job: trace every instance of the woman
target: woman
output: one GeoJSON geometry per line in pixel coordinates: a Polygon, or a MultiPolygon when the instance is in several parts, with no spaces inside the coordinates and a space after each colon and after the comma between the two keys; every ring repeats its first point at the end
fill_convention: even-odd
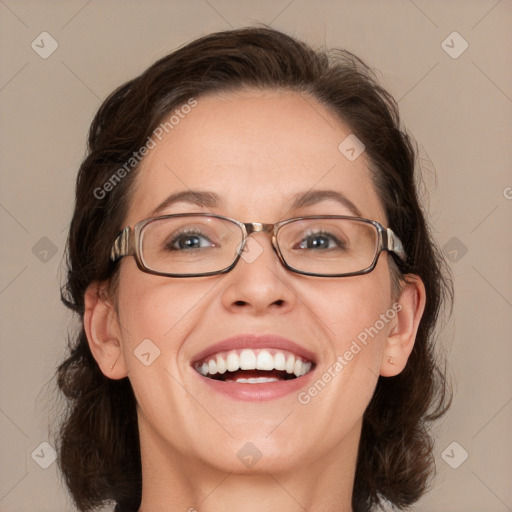
{"type": "Polygon", "coordinates": [[[445,378],[436,360],[434,330],[444,298],[451,299],[451,288],[441,256],[431,238],[419,204],[415,183],[415,152],[408,136],[401,130],[396,104],[359,59],[347,51],[319,52],[271,28],[247,28],[208,35],[179,49],[115,91],[102,105],[90,128],[88,153],[78,174],[75,210],[68,239],[68,277],[62,300],[80,316],[80,333],[70,344],[70,355],[58,368],[59,386],[70,402],[57,439],[60,467],[77,508],[88,511],[109,502],[123,511],[368,511],[387,501],[402,509],[415,502],[426,490],[433,471],[432,440],[427,427],[448,408],[445,378]]]}

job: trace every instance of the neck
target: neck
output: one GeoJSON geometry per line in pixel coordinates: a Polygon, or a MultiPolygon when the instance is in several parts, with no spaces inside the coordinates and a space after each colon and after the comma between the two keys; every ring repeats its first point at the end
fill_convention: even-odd
{"type": "Polygon", "coordinates": [[[312,454],[301,467],[295,467],[285,471],[272,471],[272,465],[267,461],[266,466],[259,464],[250,473],[240,474],[212,466],[203,460],[173,449],[146,424],[141,423],[139,427],[140,431],[143,485],[140,512],[165,512],[172,510],[187,512],[233,512],[242,510],[246,512],[274,511],[283,512],[318,512],[328,510],[335,512],[352,512],[352,495],[361,426],[359,422],[341,442],[327,453],[312,454]]]}

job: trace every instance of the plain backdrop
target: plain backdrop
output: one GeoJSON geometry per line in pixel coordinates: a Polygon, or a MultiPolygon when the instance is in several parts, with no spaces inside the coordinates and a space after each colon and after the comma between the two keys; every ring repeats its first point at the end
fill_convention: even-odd
{"type": "Polygon", "coordinates": [[[342,47],[354,52],[379,72],[380,81],[398,100],[405,127],[417,140],[425,175],[424,198],[433,232],[453,268],[456,295],[454,314],[442,333],[455,389],[453,407],[435,430],[437,477],[434,488],[413,509],[425,512],[497,512],[512,510],[512,463],[510,436],[512,413],[511,359],[512,305],[511,239],[512,200],[511,145],[512,103],[512,3],[508,0],[453,1],[401,0],[390,1],[264,0],[260,2],[219,0],[161,1],[51,1],[0,0],[1,75],[0,80],[1,179],[0,200],[1,245],[0,288],[1,335],[0,382],[0,511],[5,512],[74,511],[52,460],[46,421],[52,413],[45,386],[65,352],[66,334],[72,318],[59,301],[60,267],[73,206],[75,174],[84,155],[87,129],[99,105],[114,88],[143,71],[152,62],[191,40],[206,33],[264,22],[317,46],[342,47]]]}

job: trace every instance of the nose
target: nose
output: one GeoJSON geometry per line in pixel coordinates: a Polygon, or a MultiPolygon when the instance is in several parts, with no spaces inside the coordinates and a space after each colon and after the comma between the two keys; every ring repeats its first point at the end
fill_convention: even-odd
{"type": "Polygon", "coordinates": [[[290,283],[291,272],[285,269],[274,249],[269,235],[265,233],[253,233],[248,237],[242,254],[235,268],[226,275],[226,286],[223,292],[222,299],[223,306],[233,312],[241,312],[259,315],[270,312],[282,313],[292,310],[297,300],[296,295],[290,283]]]}

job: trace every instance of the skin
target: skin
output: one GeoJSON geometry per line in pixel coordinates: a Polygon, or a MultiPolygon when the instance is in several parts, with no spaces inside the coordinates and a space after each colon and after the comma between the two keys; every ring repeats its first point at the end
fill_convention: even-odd
{"type": "MultiPolygon", "coordinates": [[[[91,350],[103,373],[114,380],[129,376],[137,401],[143,472],[142,512],[191,511],[351,511],[352,490],[363,415],[375,389],[379,374],[388,377],[401,373],[410,354],[426,300],[422,280],[412,275],[397,301],[392,295],[388,254],[383,252],[374,271],[365,275],[341,278],[317,278],[295,274],[282,267],[265,233],[255,233],[247,251],[263,251],[251,262],[242,259],[229,274],[188,279],[155,276],[139,271],[133,257],[122,258],[116,297],[106,298],[103,284],[95,283],[87,290],[84,322],[91,350]],[[317,379],[343,355],[360,332],[371,326],[396,302],[400,302],[401,310],[308,404],[300,404],[295,393],[277,400],[255,403],[239,402],[214,392],[200,382],[190,364],[195,354],[213,343],[240,333],[275,333],[295,341],[317,354],[317,379]],[[160,356],[147,367],[133,355],[137,346],[148,337],[160,350],[160,356]],[[242,464],[236,453],[248,442],[256,446],[263,456],[251,469],[242,464]]],[[[271,223],[298,215],[350,214],[343,206],[330,200],[292,213],[286,206],[286,198],[315,188],[343,192],[360,210],[363,216],[388,226],[384,210],[371,181],[365,153],[351,163],[337,148],[352,131],[313,98],[293,92],[248,91],[200,97],[197,106],[146,156],[137,178],[125,225],[131,225],[152,215],[153,210],[171,193],[189,189],[214,192],[223,197],[223,203],[214,209],[179,202],[160,213],[213,212],[248,222],[255,221],[271,223]]]]}

